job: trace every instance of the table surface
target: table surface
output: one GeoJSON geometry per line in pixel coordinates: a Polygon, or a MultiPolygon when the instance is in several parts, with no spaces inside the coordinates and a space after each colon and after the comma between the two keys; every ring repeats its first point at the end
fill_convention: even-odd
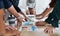
{"type": "Polygon", "coordinates": [[[44,28],[46,27],[42,27],[38,26],[39,30],[37,31],[21,31],[21,36],[57,36],[53,33],[54,34],[48,34],[44,32],[44,28]]]}
{"type": "Polygon", "coordinates": [[[18,34],[15,34],[19,32],[20,35],[21,36],[56,36],[55,33],[51,34],[48,34],[44,32],[44,28],[46,27],[43,26],[38,26],[38,31],[28,31],[24,30],[20,31],[20,32],[18,30],[12,31],[11,30],[6,32],[8,33],[6,34],[16,35],[18,34]]]}

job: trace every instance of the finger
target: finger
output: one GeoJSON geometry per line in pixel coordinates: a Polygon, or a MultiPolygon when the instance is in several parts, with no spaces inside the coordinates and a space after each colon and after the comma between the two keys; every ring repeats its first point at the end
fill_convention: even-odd
{"type": "Polygon", "coordinates": [[[53,30],[49,30],[49,34],[52,34],[53,32],[53,30]]]}
{"type": "Polygon", "coordinates": [[[16,30],[14,27],[10,27],[11,30],[16,30]]]}
{"type": "Polygon", "coordinates": [[[10,30],[9,27],[6,27],[6,30],[10,30]]]}
{"type": "Polygon", "coordinates": [[[48,30],[48,34],[52,33],[51,32],[51,30],[48,30]]]}
{"type": "Polygon", "coordinates": [[[7,27],[11,30],[15,30],[16,29],[11,26],[7,27]]]}
{"type": "Polygon", "coordinates": [[[24,22],[25,20],[26,19],[21,20],[24,22]]]}
{"type": "Polygon", "coordinates": [[[48,34],[51,34],[51,30],[48,30],[48,34]]]}
{"type": "Polygon", "coordinates": [[[47,28],[43,31],[46,33],[48,33],[48,29],[47,28]]]}

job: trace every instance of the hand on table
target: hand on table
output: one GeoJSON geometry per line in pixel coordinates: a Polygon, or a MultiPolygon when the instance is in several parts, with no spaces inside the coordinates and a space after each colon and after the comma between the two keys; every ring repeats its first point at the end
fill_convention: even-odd
{"type": "Polygon", "coordinates": [[[20,32],[17,30],[15,29],[17,28],[7,25],[6,28],[6,34],[5,32],[4,36],[20,36],[20,32]]]}
{"type": "Polygon", "coordinates": [[[44,29],[44,32],[48,34],[52,34],[53,33],[53,29],[55,28],[52,27],[48,27],[44,29]]]}
{"type": "Polygon", "coordinates": [[[16,30],[16,28],[8,25],[6,27],[7,30],[14,30],[12,31],[16,30]]]}

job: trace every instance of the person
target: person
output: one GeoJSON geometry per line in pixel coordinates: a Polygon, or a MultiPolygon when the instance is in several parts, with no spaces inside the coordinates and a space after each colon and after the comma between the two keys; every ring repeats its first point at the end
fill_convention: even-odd
{"type": "Polygon", "coordinates": [[[10,0],[10,1],[13,5],[17,12],[21,14],[26,18],[28,18],[26,16],[21,10],[18,6],[19,2],[19,0],[10,0]]]}
{"type": "MultiPolygon", "coordinates": [[[[15,9],[18,13],[23,15],[26,21],[27,21],[27,17],[21,10],[18,6],[19,0],[10,0],[10,1],[13,5],[15,9]]],[[[18,21],[17,24],[18,28],[20,28],[20,24],[22,24],[22,22],[19,23],[18,21]]],[[[16,19],[11,15],[10,15],[11,17],[9,18],[13,18],[16,19]]],[[[10,23],[11,24],[12,24],[11,20],[10,23]]],[[[15,21],[12,22],[15,23],[15,21]]]]}
{"type": "Polygon", "coordinates": [[[27,0],[28,11],[27,9],[26,14],[28,15],[36,15],[35,7],[36,5],[35,0],[27,0]]]}
{"type": "Polygon", "coordinates": [[[36,8],[35,6],[36,10],[36,14],[38,15],[41,14],[46,10],[44,9],[49,8],[49,3],[52,1],[50,0],[36,0],[36,8]]]}
{"type": "MultiPolygon", "coordinates": [[[[52,29],[58,27],[59,27],[58,22],[60,20],[60,16],[59,13],[60,15],[59,10],[60,12],[59,7],[60,9],[59,5],[60,7],[59,3],[60,5],[60,0],[57,0],[56,3],[56,4],[53,11],[52,10],[52,14],[51,12],[48,17],[45,21],[46,22],[50,23],[52,26],[54,28],[49,28],[45,29],[46,31],[44,32],[48,31],[51,32],[54,30],[52,29]],[[50,30],[52,31],[49,31],[50,30]]],[[[48,33],[49,32],[47,32],[47,33],[48,33]]]]}
{"type": "Polygon", "coordinates": [[[49,7],[46,8],[44,12],[43,10],[43,13],[36,15],[38,16],[42,16],[41,19],[45,18],[47,16],[51,13],[50,11],[54,8],[56,1],[55,0],[51,0],[50,4],[49,2],[49,7]]]}
{"type": "MultiPolygon", "coordinates": [[[[36,15],[37,17],[41,17],[38,19],[42,19],[49,16],[49,15],[53,10],[56,3],[56,1],[55,0],[51,0],[50,5],[49,3],[49,8],[46,8],[45,11],[41,14],[36,15]]],[[[47,23],[43,21],[42,22],[40,21],[36,23],[42,23],[40,24],[35,24],[38,25],[46,25],[47,23]]]]}
{"type": "Polygon", "coordinates": [[[51,24],[52,27],[47,27],[49,28],[45,29],[46,34],[47,33],[53,32],[53,29],[57,27],[59,27],[58,24],[59,18],[60,20],[60,16],[59,13],[60,15],[59,11],[60,13],[59,7],[60,9],[59,5],[60,7],[59,3],[60,5],[60,0],[55,0],[56,2],[56,3],[52,12],[53,13],[50,13],[48,17],[45,21],[46,22],[49,24],[51,24]],[[48,31],[49,32],[47,32],[47,31],[48,31]]]}
{"type": "Polygon", "coordinates": [[[3,36],[7,36],[6,33],[5,28],[5,24],[3,18],[3,17],[5,13],[5,11],[3,10],[8,9],[9,12],[10,10],[10,14],[11,13],[17,18],[18,22],[22,22],[23,20],[23,19],[17,12],[14,8],[12,4],[9,0],[0,0],[0,32],[3,36]]]}

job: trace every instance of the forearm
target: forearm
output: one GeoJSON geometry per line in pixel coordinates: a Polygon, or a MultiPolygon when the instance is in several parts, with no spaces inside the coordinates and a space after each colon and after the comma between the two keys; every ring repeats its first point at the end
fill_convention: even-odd
{"type": "Polygon", "coordinates": [[[45,15],[49,15],[49,14],[52,9],[53,8],[46,8],[46,10],[41,14],[45,15]]]}
{"type": "Polygon", "coordinates": [[[21,11],[20,14],[22,14],[24,16],[26,15],[21,11]]]}
{"type": "Polygon", "coordinates": [[[19,17],[19,14],[18,13],[12,5],[9,9],[8,7],[8,11],[16,17],[19,17]]]}

